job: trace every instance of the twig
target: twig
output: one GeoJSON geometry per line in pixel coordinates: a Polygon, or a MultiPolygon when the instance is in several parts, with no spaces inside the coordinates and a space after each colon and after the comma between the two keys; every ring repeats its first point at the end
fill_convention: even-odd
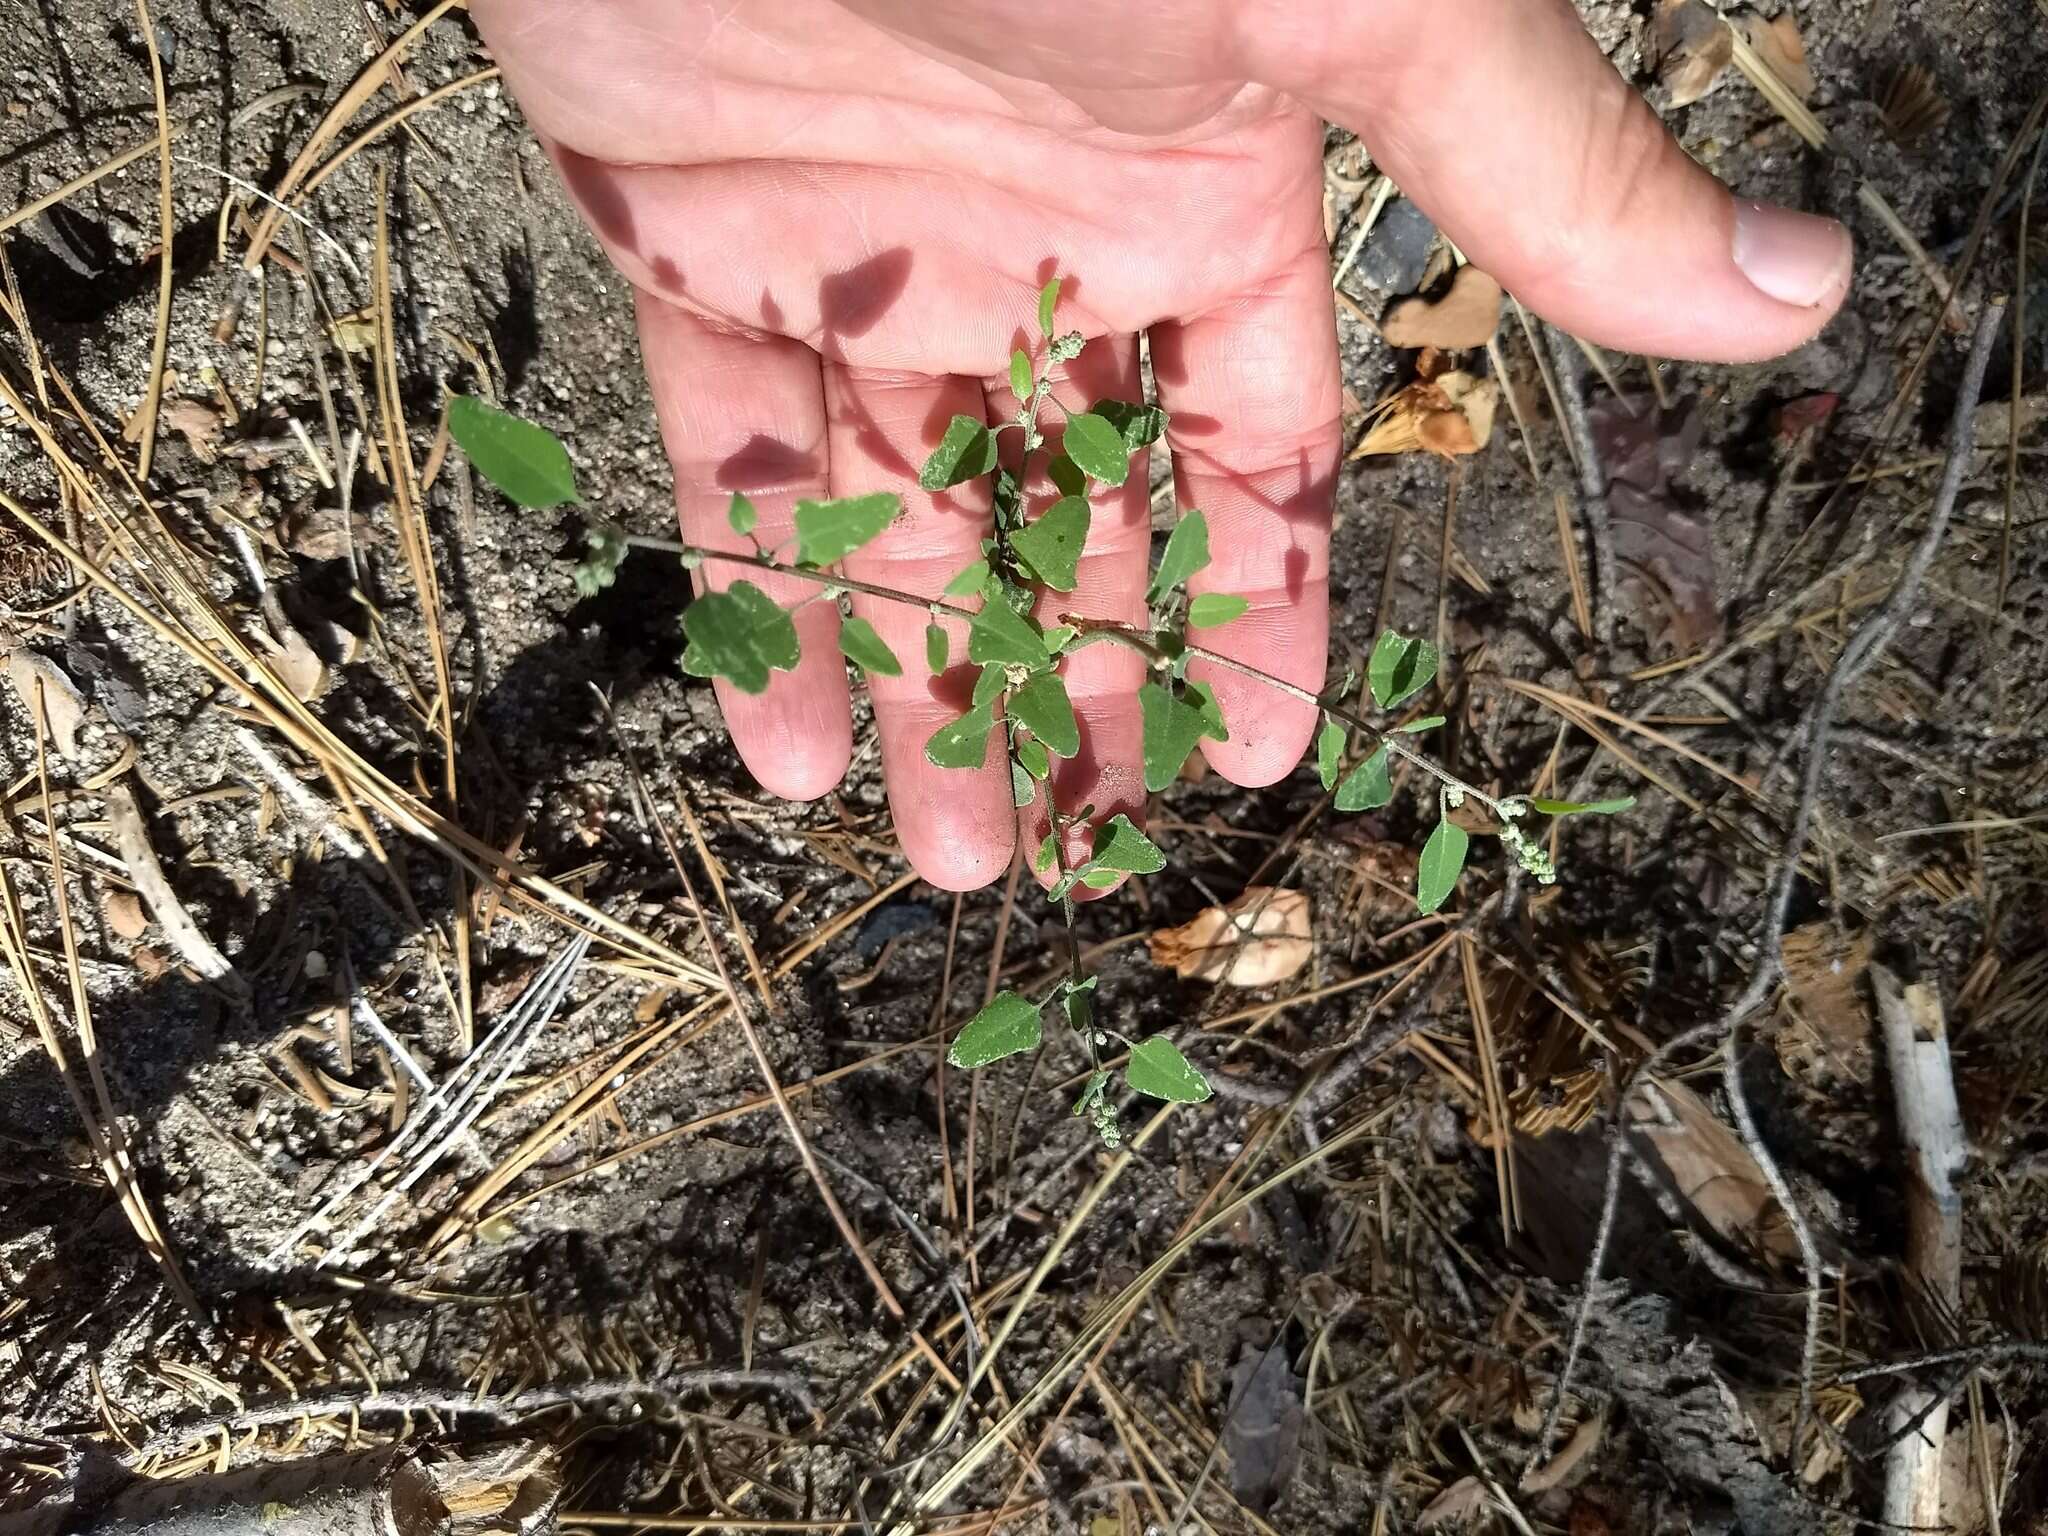
{"type": "Polygon", "coordinates": [[[1579,474],[1579,504],[1593,543],[1595,627],[1602,645],[1612,642],[1615,609],[1614,605],[1615,559],[1607,493],[1608,481],[1593,438],[1585,395],[1583,376],[1584,357],[1573,339],[1553,327],[1546,327],[1563,429],[1579,474]]]}
{"type": "Polygon", "coordinates": [[[155,853],[146,826],[133,795],[124,783],[105,791],[106,809],[120,852],[140,896],[181,958],[205,979],[241,1003],[249,999],[249,985],[199,927],[172,888],[155,853]]]}
{"type": "MultiPolygon", "coordinates": [[[[1783,964],[1780,948],[1803,848],[1812,820],[1834,715],[1848,686],[1867,670],[1904,620],[1947,529],[1973,449],[1974,412],[2004,314],[2003,304],[1990,304],[1980,317],[1951,420],[1947,462],[1929,519],[1885,605],[1864,621],[1847,644],[1791,739],[1808,744],[1800,790],[1757,939],[1754,969],[1742,993],[1718,1019],[1690,1029],[1658,1049],[1632,1076],[1619,1101],[1622,1105],[1653,1069],[1681,1049],[1716,1038],[1727,1039],[1767,1003],[1783,964]]],[[[1624,1160],[1630,1149],[1624,1115],[1618,1106],[1611,1136],[1608,1175],[1600,1220],[1553,1401],[1529,1463],[1533,1466],[1546,1456],[1585,1337],[1618,1206],[1624,1160]]],[[[1818,1255],[1773,1157],[1755,1134],[1732,1050],[1725,1078],[1746,1148],[1759,1165],[1800,1241],[1807,1282],[1807,1320],[1801,1364],[1801,1411],[1794,1444],[1810,1409],[1820,1301],[1818,1255]]]]}
{"type": "Polygon", "coordinates": [[[161,399],[170,323],[175,225],[172,185],[171,133],[163,66],[157,43],[155,27],[146,0],[134,0],[143,42],[149,57],[158,130],[160,242],[158,295],[148,380],[139,414],[137,480],[149,479],[161,399]]]}
{"type": "MultiPolygon", "coordinates": [[[[1960,1311],[1962,1210],[1956,1180],[1966,1160],[1966,1145],[1950,1062],[1944,1017],[1938,995],[1926,985],[1906,986],[1886,967],[1873,964],[1870,973],[1897,1109],[1901,1145],[1908,1158],[1907,1267],[1918,1291],[1936,1311],[1952,1316],[1960,1311]]],[[[1886,1453],[1883,1516],[1890,1523],[1917,1526],[1940,1526],[1943,1448],[1949,1397],[1911,1384],[1892,1403],[1885,1418],[1895,1430],[1925,1412],[1921,1431],[1903,1436],[1886,1453]]]]}

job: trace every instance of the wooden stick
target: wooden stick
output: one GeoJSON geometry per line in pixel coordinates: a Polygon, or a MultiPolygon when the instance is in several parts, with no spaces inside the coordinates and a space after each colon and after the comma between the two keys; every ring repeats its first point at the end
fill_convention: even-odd
{"type": "MultiPolygon", "coordinates": [[[[1953,1317],[1960,1310],[1961,1200],[1955,1182],[1965,1163],[1966,1145],[1952,1073],[1942,1005],[1934,988],[1925,984],[1903,985],[1889,969],[1873,964],[1870,973],[1897,1108],[1901,1146],[1907,1158],[1907,1271],[1933,1311],[1953,1317]]],[[[1901,1435],[1885,1455],[1883,1520],[1899,1526],[1940,1527],[1943,1445],[1948,1415],[1946,1395],[1938,1402],[1928,1388],[1911,1382],[1897,1395],[1887,1413],[1887,1427],[1901,1435]]]]}

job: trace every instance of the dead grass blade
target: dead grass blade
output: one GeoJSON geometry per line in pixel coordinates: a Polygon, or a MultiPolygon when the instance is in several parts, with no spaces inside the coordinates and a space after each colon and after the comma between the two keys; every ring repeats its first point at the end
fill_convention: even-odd
{"type": "MultiPolygon", "coordinates": [[[[158,149],[163,139],[162,127],[157,134],[123,151],[45,194],[0,217],[0,235],[44,212],[158,149]]],[[[182,131],[183,125],[172,123],[169,130],[172,138],[182,131]]]]}
{"type": "Polygon", "coordinates": [[[147,0],[135,0],[139,27],[149,57],[155,110],[158,124],[160,244],[157,306],[148,381],[139,414],[137,479],[147,481],[151,468],[167,350],[171,309],[175,223],[172,192],[171,126],[168,111],[163,65],[147,0]]]}

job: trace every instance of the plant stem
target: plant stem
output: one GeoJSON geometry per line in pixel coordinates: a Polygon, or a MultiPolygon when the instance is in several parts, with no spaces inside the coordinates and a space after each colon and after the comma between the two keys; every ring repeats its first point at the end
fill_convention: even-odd
{"type": "Polygon", "coordinates": [[[971,621],[978,611],[938,598],[923,597],[906,591],[858,580],[830,570],[788,565],[763,555],[708,548],[683,541],[651,536],[624,534],[628,546],[657,550],[689,558],[745,565],[762,570],[794,577],[930,611],[944,612],[971,621]]]}

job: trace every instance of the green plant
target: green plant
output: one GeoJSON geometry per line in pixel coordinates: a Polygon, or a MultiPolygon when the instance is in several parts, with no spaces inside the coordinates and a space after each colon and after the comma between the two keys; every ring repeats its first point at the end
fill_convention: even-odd
{"type": "MultiPolygon", "coordinates": [[[[729,524],[753,552],[717,551],[672,540],[628,536],[592,520],[575,580],[585,595],[609,586],[630,546],[675,552],[689,569],[714,559],[815,581],[818,600],[843,606],[852,591],[929,610],[925,664],[936,675],[953,663],[944,615],[966,622],[966,662],[981,669],[966,709],[930,736],[925,755],[940,768],[980,768],[999,739],[1020,809],[1042,796],[1049,831],[1032,857],[1069,929],[1070,972],[1039,999],[1004,991],[964,1026],[948,1052],[953,1066],[974,1069],[1040,1046],[1049,1011],[1064,1020],[1087,1054],[1091,1072],[1073,1113],[1087,1116],[1108,1145],[1121,1139],[1102,1051],[1114,1041],[1127,1047],[1124,1081],[1134,1093],[1181,1103],[1208,1099],[1211,1086],[1164,1034],[1131,1042],[1094,1020],[1095,977],[1084,974],[1072,935],[1075,888],[1104,889],[1166,868],[1166,855],[1122,813],[1093,828],[1088,858],[1069,866],[1063,833],[1094,823],[1095,807],[1063,808],[1052,801],[1052,762],[1080,751],[1079,727],[1060,668],[1078,649],[1101,642],[1125,646],[1145,658],[1151,674],[1139,689],[1143,776],[1148,791],[1165,789],[1203,739],[1228,740],[1228,727],[1211,689],[1186,673],[1200,659],[1316,705],[1323,715],[1314,750],[1319,778],[1340,812],[1372,811],[1391,802],[1395,761],[1421,772],[1436,788],[1436,822],[1419,856],[1416,898],[1421,912],[1436,912],[1454,891],[1471,839],[1451,815],[1469,798],[1490,813],[1503,845],[1526,873],[1547,884],[1556,878],[1548,852],[1521,825],[1528,816],[1621,812],[1632,799],[1584,804],[1484,793],[1411,747],[1407,739],[1444,724],[1442,715],[1375,724],[1348,707],[1353,677],[1317,695],[1203,647],[1190,634],[1229,622],[1248,608],[1246,597],[1186,590],[1210,561],[1208,524],[1198,509],[1185,512],[1169,536],[1147,593],[1147,622],[1140,627],[1065,614],[1049,625],[1034,618],[1038,590],[1072,592],[1090,524],[1089,484],[1122,485],[1133,454],[1159,440],[1168,421],[1160,408],[1108,399],[1067,414],[1058,452],[1047,445],[1039,420],[1052,396],[1049,369],[1080,354],[1083,337],[1053,329],[1061,284],[1054,278],[1038,299],[1045,368],[1020,348],[1009,362],[1018,415],[995,426],[956,415],[920,472],[919,485],[936,492],[982,477],[989,480],[996,518],[978,556],[936,598],[858,582],[837,566],[882,532],[903,508],[893,492],[796,504],[793,559],[756,539],[757,512],[742,494],[731,498],[729,524]],[[1036,518],[1027,517],[1022,485],[1037,455],[1059,496],[1036,518]],[[1019,434],[1015,468],[1002,463],[1001,436],[1019,434]],[[1353,734],[1364,737],[1365,755],[1350,762],[1353,734]]],[[[757,694],[800,657],[792,615],[747,579],[695,598],[684,614],[684,670],[757,694]]],[[[463,396],[450,406],[450,431],[481,473],[522,506],[549,506],[577,500],[568,457],[549,432],[463,396]]],[[[1435,681],[1439,658],[1432,643],[1385,630],[1368,659],[1365,683],[1379,712],[1397,711],[1435,681]]],[[[904,665],[869,623],[842,611],[840,649],[865,672],[899,675],[904,665]]]]}

